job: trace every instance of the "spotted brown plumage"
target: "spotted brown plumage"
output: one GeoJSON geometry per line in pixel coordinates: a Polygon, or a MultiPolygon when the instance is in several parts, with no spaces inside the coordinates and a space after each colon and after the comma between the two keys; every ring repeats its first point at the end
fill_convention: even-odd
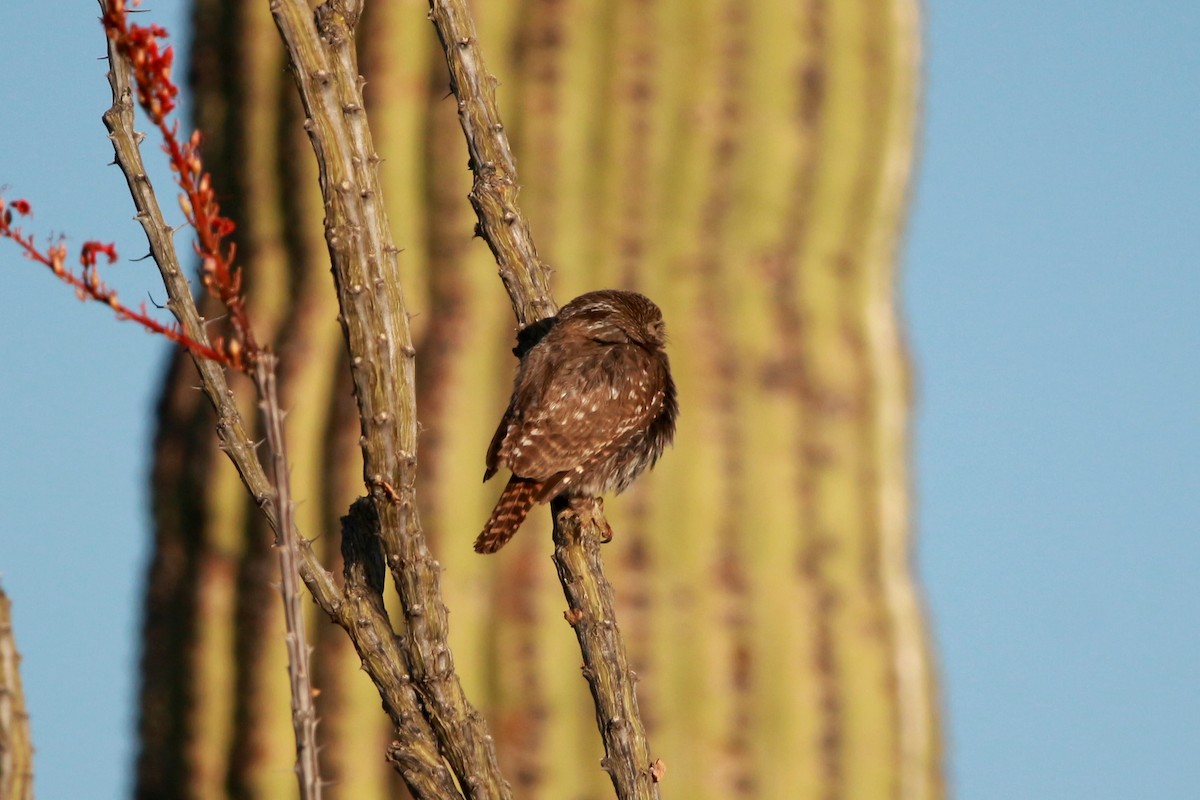
{"type": "Polygon", "coordinates": [[[518,369],[510,402],[488,449],[484,481],[490,479],[502,465],[513,472],[474,548],[481,553],[495,552],[512,537],[534,504],[547,502],[557,496],[590,497],[621,491],[656,462],[673,437],[678,407],[665,349],[665,330],[660,309],[644,295],[629,291],[604,290],[583,294],[564,306],[546,335],[525,353],[518,369]]]}

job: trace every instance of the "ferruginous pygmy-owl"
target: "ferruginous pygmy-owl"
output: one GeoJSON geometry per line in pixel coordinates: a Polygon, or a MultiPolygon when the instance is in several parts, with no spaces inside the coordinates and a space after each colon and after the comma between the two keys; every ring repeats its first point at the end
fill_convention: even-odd
{"type": "Polygon", "coordinates": [[[562,308],[546,335],[522,356],[510,401],[487,452],[485,482],[503,465],[513,473],[474,547],[480,553],[493,553],[510,540],[534,504],[547,502],[558,496],[595,497],[610,491],[620,493],[646,469],[653,466],[673,437],[678,410],[675,388],[664,349],[665,333],[661,310],[645,296],[630,291],[604,290],[581,294],[562,308]]]}

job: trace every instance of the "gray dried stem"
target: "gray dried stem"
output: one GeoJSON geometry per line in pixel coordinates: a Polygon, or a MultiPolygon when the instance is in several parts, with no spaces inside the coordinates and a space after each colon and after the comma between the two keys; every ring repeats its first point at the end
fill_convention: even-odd
{"type": "Polygon", "coordinates": [[[28,715],[26,709],[19,669],[20,659],[12,628],[11,603],[4,591],[0,588],[0,798],[15,800],[33,800],[33,749],[28,715]]]}
{"type": "MultiPolygon", "coordinates": [[[[444,49],[475,179],[469,198],[480,220],[476,231],[485,239],[495,256],[518,321],[524,327],[556,313],[557,307],[549,292],[549,269],[538,257],[527,222],[517,204],[519,185],[515,162],[495,101],[496,78],[488,74],[466,0],[430,0],[430,16],[444,49]]],[[[633,680],[616,620],[613,588],[604,575],[596,531],[608,528],[598,505],[586,526],[556,503],[554,560],[569,605],[568,620],[572,622],[584,656],[585,672],[595,702],[598,727],[606,750],[604,769],[611,775],[619,800],[656,798],[661,762],[651,763],[645,730],[638,711],[633,680]]]]}
{"type": "Polygon", "coordinates": [[[302,800],[320,800],[322,793],[316,738],[317,719],[309,663],[310,652],[301,603],[298,576],[300,555],[295,525],[282,412],[279,405],[276,378],[277,358],[270,352],[260,352],[255,357],[252,376],[265,424],[274,488],[271,499],[277,521],[275,543],[281,578],[280,588],[284,604],[287,654],[291,696],[291,710],[296,748],[297,774],[302,800]]]}
{"type": "Polygon", "coordinates": [[[379,157],[374,150],[361,91],[363,80],[358,73],[354,34],[360,5],[331,0],[313,10],[305,0],[272,0],[271,11],[286,48],[306,115],[305,127],[315,150],[326,211],[326,232],[361,422],[364,474],[379,520],[380,538],[405,617],[404,650],[411,679],[439,743],[467,798],[509,798],[511,791],[500,773],[493,742],[481,715],[469,704],[456,673],[448,643],[448,614],[441,598],[440,567],[429,552],[418,518],[415,499],[416,437],[414,351],[396,263],[397,248],[393,244],[378,176],[379,157]]]}
{"type": "MultiPolygon", "coordinates": [[[[296,534],[300,575],[319,606],[349,634],[396,725],[399,740],[394,746],[405,752],[405,776],[446,773],[438,751],[428,745],[435,738],[420,711],[419,700],[407,681],[396,678],[407,674],[403,657],[397,648],[384,610],[365,605],[349,591],[345,597],[330,574],[319,562],[308,541],[296,534]],[[379,643],[385,629],[387,641],[379,643]]],[[[173,229],[167,225],[144,167],[139,146],[143,136],[135,131],[130,66],[109,41],[109,80],[113,95],[113,105],[102,115],[114,147],[115,160],[125,177],[141,223],[168,294],[168,306],[186,335],[197,341],[208,341],[205,328],[173,244],[173,229]]],[[[271,501],[273,490],[249,436],[221,366],[204,358],[193,359],[201,379],[201,388],[217,413],[216,427],[221,448],[232,461],[243,482],[278,536],[280,525],[271,501]]],[[[423,781],[412,787],[417,800],[438,800],[459,796],[451,779],[423,781]],[[427,791],[420,790],[426,785],[434,787],[427,791]]]]}

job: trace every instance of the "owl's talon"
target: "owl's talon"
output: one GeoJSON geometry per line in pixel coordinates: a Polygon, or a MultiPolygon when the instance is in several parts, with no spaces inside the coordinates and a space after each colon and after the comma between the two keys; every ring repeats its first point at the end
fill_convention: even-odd
{"type": "Polygon", "coordinates": [[[602,498],[595,498],[594,504],[592,508],[592,521],[600,530],[600,542],[605,544],[611,542],[613,538],[613,530],[606,517],[604,511],[604,504],[602,498]]]}
{"type": "Polygon", "coordinates": [[[568,508],[569,512],[578,518],[581,526],[592,526],[598,530],[600,543],[609,543],[613,538],[613,531],[605,516],[603,499],[599,497],[584,497],[582,498],[571,498],[568,508]]]}

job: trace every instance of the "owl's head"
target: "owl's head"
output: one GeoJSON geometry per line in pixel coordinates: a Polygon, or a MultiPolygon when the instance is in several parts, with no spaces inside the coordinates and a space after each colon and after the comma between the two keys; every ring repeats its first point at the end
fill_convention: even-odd
{"type": "Polygon", "coordinates": [[[558,315],[558,325],[567,325],[578,335],[601,343],[610,344],[633,342],[652,349],[661,348],[666,340],[665,326],[660,309],[654,302],[640,293],[621,290],[600,290],[583,294],[563,306],[558,315]]]}

